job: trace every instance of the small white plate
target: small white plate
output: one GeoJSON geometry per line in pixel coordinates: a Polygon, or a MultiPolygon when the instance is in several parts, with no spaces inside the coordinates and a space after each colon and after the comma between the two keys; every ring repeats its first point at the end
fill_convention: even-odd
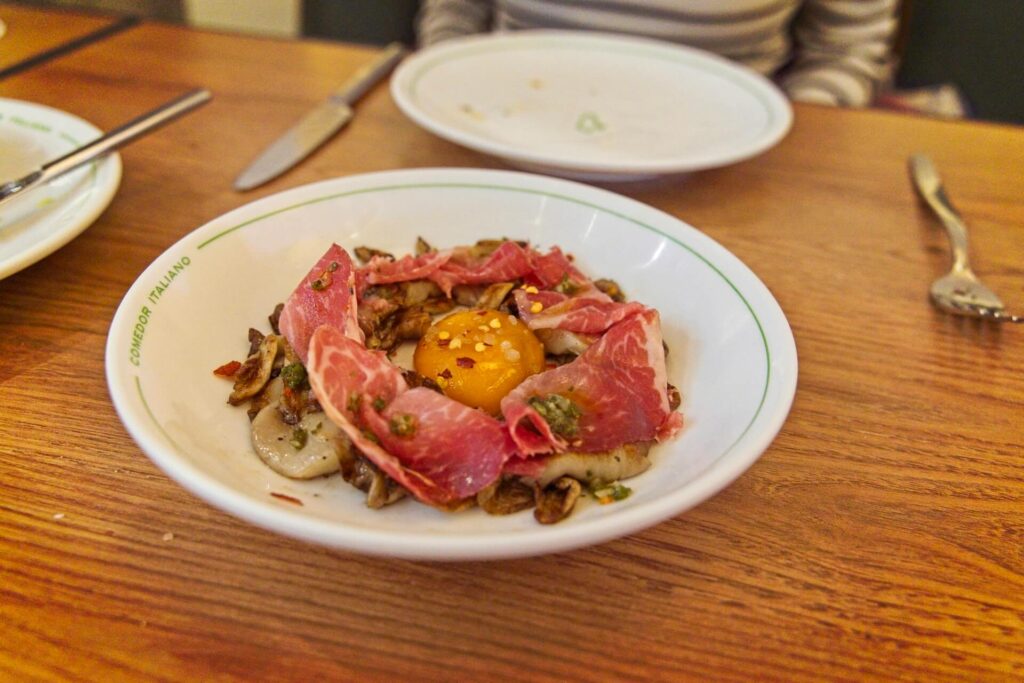
{"type": "MultiPolygon", "coordinates": [[[[120,183],[122,167],[120,155],[114,154],[30,191],[0,207],[0,280],[38,261],[66,244],[93,223],[112,200],[120,183]]],[[[102,134],[95,126],[66,112],[29,102],[0,98],[0,183],[24,176],[44,163],[62,156],[102,134]]]]}
{"type": "Polygon", "coordinates": [[[472,149],[501,157],[513,165],[563,176],[594,180],[633,180],[723,166],[762,153],[783,138],[791,126],[792,111],[787,99],[769,80],[748,69],[705,51],[653,40],[586,32],[527,31],[470,37],[444,42],[414,55],[400,66],[391,80],[392,95],[401,110],[416,123],[439,136],[472,149]]]}
{"type": "Polygon", "coordinates": [[[787,415],[796,387],[797,357],[791,330],[775,299],[751,271],[715,241],[669,215],[616,194],[567,181],[515,172],[456,169],[426,169],[369,174],[325,181],[269,196],[219,217],[180,240],[146,269],[126,294],[112,322],[106,349],[107,379],[115,407],[131,435],[155,463],[187,489],[224,510],[274,531],[338,548],[379,555],[452,560],[511,557],[563,551],[629,534],[678,514],[719,491],[749,467],[771,442],[787,415]],[[248,327],[268,330],[267,317],[334,240],[346,248],[368,244],[397,254],[410,252],[420,235],[436,246],[447,247],[499,236],[529,240],[540,248],[558,245],[574,255],[585,274],[615,278],[630,297],[659,309],[669,353],[669,380],[682,391],[685,426],[678,437],[652,449],[653,467],[627,482],[634,492],[627,500],[604,507],[586,499],[565,522],[542,527],[529,511],[505,517],[490,517],[478,509],[447,514],[408,499],[376,512],[365,507],[364,496],[337,476],[304,482],[285,479],[265,466],[251,448],[246,411],[226,405],[230,383],[211,374],[214,368],[246,354],[248,327]],[[272,491],[302,500],[301,507],[271,496],[272,491]]]}

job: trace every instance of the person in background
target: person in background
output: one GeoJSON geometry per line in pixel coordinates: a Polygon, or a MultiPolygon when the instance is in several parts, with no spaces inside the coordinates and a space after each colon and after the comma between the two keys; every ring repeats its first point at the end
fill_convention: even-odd
{"type": "Polygon", "coordinates": [[[892,69],[892,45],[898,23],[899,0],[424,0],[417,21],[417,38],[422,48],[455,37],[483,32],[541,28],[605,31],[642,36],[680,43],[715,52],[775,79],[792,100],[840,106],[865,106],[871,103],[881,86],[887,85],[892,69]]]}

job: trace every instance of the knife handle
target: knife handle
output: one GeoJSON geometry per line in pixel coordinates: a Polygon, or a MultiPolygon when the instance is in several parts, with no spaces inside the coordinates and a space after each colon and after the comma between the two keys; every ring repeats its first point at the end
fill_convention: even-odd
{"type": "Polygon", "coordinates": [[[330,100],[337,104],[352,105],[357,101],[382,78],[397,65],[400,60],[407,54],[407,48],[399,42],[393,42],[386,47],[377,58],[358,69],[340,88],[331,95],[330,100]]]}

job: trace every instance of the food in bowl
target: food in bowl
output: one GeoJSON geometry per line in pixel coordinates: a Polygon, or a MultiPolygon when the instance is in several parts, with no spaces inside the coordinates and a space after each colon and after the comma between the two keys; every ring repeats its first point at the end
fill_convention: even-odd
{"type": "Polygon", "coordinates": [[[668,383],[658,311],[626,299],[616,282],[586,277],[557,246],[544,252],[514,240],[483,240],[473,245],[437,250],[420,239],[415,253],[399,258],[365,246],[354,250],[359,266],[342,247],[333,244],[270,317],[271,333],[249,329],[249,357],[220,366],[214,373],[234,380],[229,403],[248,406],[254,449],[267,465],[284,476],[301,479],[337,474],[367,494],[367,505],[378,509],[408,496],[438,508],[454,511],[477,505],[490,514],[508,514],[533,507],[538,522],[555,523],[569,515],[585,491],[604,504],[625,498],[630,492],[621,482],[649,468],[648,450],[657,442],[674,437],[682,427],[679,393],[668,383]]]}

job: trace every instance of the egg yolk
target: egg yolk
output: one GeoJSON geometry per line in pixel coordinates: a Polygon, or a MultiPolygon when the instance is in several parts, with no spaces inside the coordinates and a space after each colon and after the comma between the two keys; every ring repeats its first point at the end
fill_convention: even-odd
{"type": "Polygon", "coordinates": [[[482,409],[493,415],[498,415],[501,399],[526,378],[545,369],[544,348],[525,324],[509,314],[492,310],[468,310],[454,313],[438,321],[421,337],[413,357],[414,368],[420,374],[435,381],[446,395],[464,404],[482,409]]]}

